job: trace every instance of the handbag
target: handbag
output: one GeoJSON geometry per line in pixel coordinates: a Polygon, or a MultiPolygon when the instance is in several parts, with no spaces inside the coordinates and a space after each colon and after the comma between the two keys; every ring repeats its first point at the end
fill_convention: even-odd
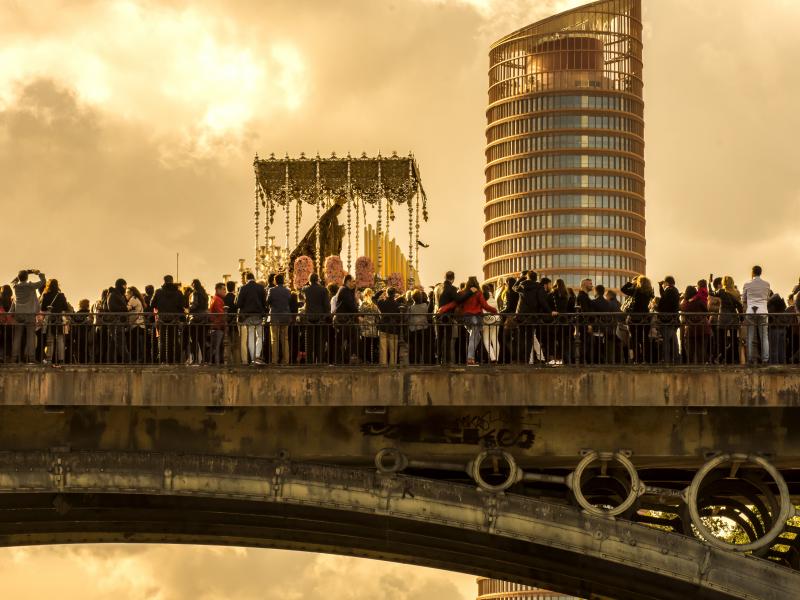
{"type": "Polygon", "coordinates": [[[633,296],[626,296],[621,306],[621,311],[625,313],[630,312],[631,309],[633,305],[633,296]]]}
{"type": "Polygon", "coordinates": [[[630,329],[627,323],[622,322],[618,322],[615,329],[615,334],[617,338],[621,341],[624,346],[628,346],[630,343],[630,329]]]}

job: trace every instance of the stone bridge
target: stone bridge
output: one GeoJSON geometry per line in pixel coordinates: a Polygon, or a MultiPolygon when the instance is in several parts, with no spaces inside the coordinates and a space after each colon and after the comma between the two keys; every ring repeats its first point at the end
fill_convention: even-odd
{"type": "Polygon", "coordinates": [[[564,368],[451,368],[265,368],[114,367],[0,368],[0,545],[113,541],[234,544],[312,550],[394,560],[502,578],[592,598],[636,599],[719,598],[786,599],[800,596],[800,554],[793,505],[800,502],[800,370],[789,368],[564,368]],[[720,537],[713,514],[737,526],[738,538],[720,537]]]}

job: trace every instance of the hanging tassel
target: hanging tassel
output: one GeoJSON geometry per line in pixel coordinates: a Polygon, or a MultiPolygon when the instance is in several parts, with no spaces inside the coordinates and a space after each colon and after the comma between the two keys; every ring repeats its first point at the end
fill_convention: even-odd
{"type": "Polygon", "coordinates": [[[322,277],[321,239],[320,208],[321,199],[320,197],[321,193],[320,170],[319,159],[317,156],[316,165],[316,176],[315,189],[316,195],[315,199],[316,217],[316,248],[315,261],[317,268],[318,274],[322,277]]]}
{"type": "Polygon", "coordinates": [[[258,257],[260,241],[260,204],[261,198],[260,191],[260,186],[258,180],[258,156],[256,153],[254,160],[255,181],[254,196],[255,208],[254,212],[255,234],[255,244],[254,255],[256,272],[258,267],[258,257]]]}
{"type": "Polygon", "coordinates": [[[295,220],[295,229],[294,246],[296,249],[299,244],[299,229],[302,218],[302,201],[299,199],[296,203],[295,220]]]}
{"type": "Polygon", "coordinates": [[[418,277],[419,275],[419,248],[418,250],[419,242],[420,220],[420,204],[419,200],[420,196],[419,188],[416,193],[415,210],[415,247],[417,250],[415,258],[415,271],[418,277]]]}
{"type": "Polygon", "coordinates": [[[352,273],[351,265],[352,247],[352,239],[351,216],[352,205],[353,201],[351,183],[351,167],[350,158],[348,154],[347,165],[347,182],[346,186],[347,202],[347,226],[346,230],[347,240],[347,269],[348,273],[352,273]]]}
{"type": "Polygon", "coordinates": [[[355,243],[356,253],[360,253],[360,218],[362,207],[362,201],[358,198],[354,198],[355,206],[355,214],[356,218],[355,231],[355,243]]]}
{"type": "Polygon", "coordinates": [[[376,226],[377,246],[377,273],[383,278],[382,261],[382,242],[383,238],[382,233],[382,202],[379,200],[377,204],[377,222],[376,226]]]}
{"type": "Polygon", "coordinates": [[[412,269],[414,245],[413,244],[413,206],[410,197],[408,200],[408,222],[409,244],[409,254],[407,260],[407,270],[408,288],[412,289],[416,282],[414,276],[412,269]]]}

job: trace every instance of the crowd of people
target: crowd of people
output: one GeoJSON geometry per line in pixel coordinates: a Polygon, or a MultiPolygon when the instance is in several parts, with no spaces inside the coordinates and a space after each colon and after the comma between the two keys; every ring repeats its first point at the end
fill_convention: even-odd
{"type": "Polygon", "coordinates": [[[634,278],[617,292],[584,278],[577,290],[528,270],[500,282],[482,284],[473,276],[457,286],[453,271],[426,292],[421,286],[404,292],[379,281],[371,288],[357,288],[354,277],[346,275],[341,285],[323,282],[315,272],[301,289],[290,289],[283,274],[275,274],[260,282],[249,272],[243,284],[216,283],[212,293],[196,278],[185,288],[166,275],[160,288],[147,284],[142,291],[120,278],[93,303],[82,298],[74,309],[58,283],[37,270],[21,270],[11,284],[0,287],[0,363],[89,364],[331,364],[521,364],[800,364],[800,283],[784,300],[762,277],[758,265],[740,291],[731,276],[704,278],[680,292],[673,277],[667,276],[655,286],[645,275],[634,278]]]}

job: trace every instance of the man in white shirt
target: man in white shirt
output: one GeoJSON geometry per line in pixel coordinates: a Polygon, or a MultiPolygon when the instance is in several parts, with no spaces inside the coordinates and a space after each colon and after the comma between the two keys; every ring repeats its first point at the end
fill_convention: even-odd
{"type": "Polygon", "coordinates": [[[769,349],[767,315],[768,311],[767,304],[770,293],[770,284],[761,279],[762,270],[760,266],[754,266],[752,270],[753,279],[743,284],[742,302],[745,308],[746,314],[747,338],[747,349],[748,361],[751,365],[756,363],[755,347],[756,331],[760,337],[761,355],[761,362],[765,364],[769,362],[769,349]]]}
{"type": "Polygon", "coordinates": [[[12,339],[12,356],[13,362],[19,361],[22,348],[22,342],[24,337],[24,360],[30,364],[34,362],[36,350],[36,314],[40,311],[38,295],[44,289],[46,280],[45,275],[38,270],[21,270],[12,282],[15,296],[15,300],[12,311],[16,313],[12,339]],[[38,276],[38,281],[29,281],[29,274],[34,274],[38,276]]]}

